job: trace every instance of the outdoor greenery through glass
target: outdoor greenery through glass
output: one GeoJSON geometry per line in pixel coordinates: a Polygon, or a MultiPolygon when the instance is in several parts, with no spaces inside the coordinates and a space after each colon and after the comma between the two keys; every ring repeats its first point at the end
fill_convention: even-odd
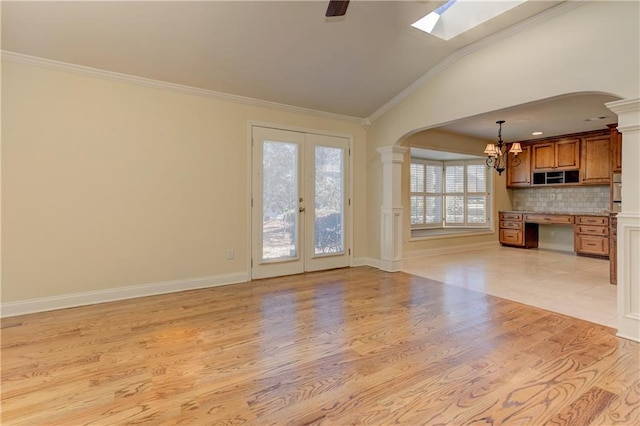
{"type": "Polygon", "coordinates": [[[293,143],[263,141],[263,177],[262,181],[263,189],[262,259],[267,260],[297,257],[297,238],[296,233],[298,216],[297,212],[298,204],[298,145],[293,143]]]}
{"type": "Polygon", "coordinates": [[[343,149],[330,147],[316,146],[315,151],[315,185],[314,254],[335,254],[344,252],[343,223],[343,160],[343,149]]]}

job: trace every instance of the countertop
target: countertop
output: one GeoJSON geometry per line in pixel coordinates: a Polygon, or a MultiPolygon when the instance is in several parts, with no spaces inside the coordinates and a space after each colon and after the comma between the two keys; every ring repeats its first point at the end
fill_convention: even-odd
{"type": "Polygon", "coordinates": [[[601,212],[603,213],[583,212],[568,212],[546,211],[541,211],[519,210],[500,210],[501,213],[529,214],[538,214],[559,215],[582,216],[587,216],[608,217],[610,214],[618,212],[612,212],[608,210],[601,212]]]}

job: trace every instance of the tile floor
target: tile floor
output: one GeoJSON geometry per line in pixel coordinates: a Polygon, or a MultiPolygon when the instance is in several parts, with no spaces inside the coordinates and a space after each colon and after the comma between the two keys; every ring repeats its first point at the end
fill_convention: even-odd
{"type": "Polygon", "coordinates": [[[580,257],[572,253],[539,249],[526,250],[514,248],[498,247],[489,249],[442,255],[411,258],[403,259],[403,271],[412,274],[437,280],[448,284],[471,289],[529,305],[538,307],[611,327],[616,327],[616,286],[609,284],[609,265],[608,260],[580,257]]]}

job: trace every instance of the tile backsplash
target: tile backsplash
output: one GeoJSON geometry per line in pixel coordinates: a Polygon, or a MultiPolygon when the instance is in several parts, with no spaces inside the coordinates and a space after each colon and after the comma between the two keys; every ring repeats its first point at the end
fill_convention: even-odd
{"type": "Polygon", "coordinates": [[[599,185],[597,186],[546,187],[526,188],[512,189],[512,194],[513,208],[517,210],[549,212],[603,213],[603,210],[608,210],[610,201],[610,187],[599,185]]]}

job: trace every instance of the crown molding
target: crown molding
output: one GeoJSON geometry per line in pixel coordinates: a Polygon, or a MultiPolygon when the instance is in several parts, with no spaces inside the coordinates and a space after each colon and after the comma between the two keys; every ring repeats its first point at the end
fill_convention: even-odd
{"type": "Polygon", "coordinates": [[[428,81],[443,71],[463,57],[496,43],[501,40],[506,39],[516,34],[580,7],[588,0],[575,0],[573,1],[568,1],[552,8],[546,10],[536,15],[459,49],[444,59],[424,74],[417,80],[399,93],[368,117],[369,124],[373,122],[415,92],[428,81]]]}
{"type": "Polygon", "coordinates": [[[79,65],[2,50],[1,55],[2,61],[38,66],[58,70],[125,83],[146,87],[173,91],[180,93],[236,103],[288,112],[305,114],[325,118],[351,122],[366,126],[367,119],[289,105],[211,90],[157,80],[79,65]]]}

